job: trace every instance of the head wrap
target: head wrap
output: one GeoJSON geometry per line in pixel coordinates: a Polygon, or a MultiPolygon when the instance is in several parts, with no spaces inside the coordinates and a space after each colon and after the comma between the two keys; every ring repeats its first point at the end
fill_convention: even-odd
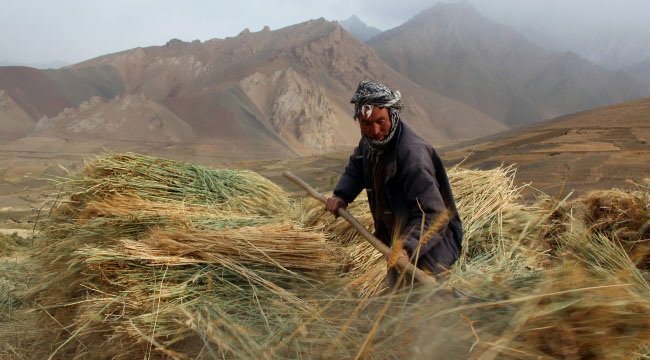
{"type": "Polygon", "coordinates": [[[350,101],[351,103],[355,104],[354,119],[359,119],[360,115],[369,116],[374,106],[389,108],[391,128],[388,136],[382,140],[375,140],[364,137],[364,139],[373,150],[381,150],[389,143],[396,133],[400,120],[400,112],[403,107],[401,99],[401,95],[399,91],[393,91],[383,84],[375,83],[366,80],[362,80],[359,84],[356,91],[350,101]]]}

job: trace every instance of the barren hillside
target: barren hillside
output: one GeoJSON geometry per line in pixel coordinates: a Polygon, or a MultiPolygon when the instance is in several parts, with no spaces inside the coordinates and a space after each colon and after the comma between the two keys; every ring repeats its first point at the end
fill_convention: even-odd
{"type": "Polygon", "coordinates": [[[451,97],[476,108],[508,125],[519,125],[641,97],[643,89],[634,80],[621,72],[609,71],[570,53],[560,53],[543,50],[510,28],[484,17],[467,2],[450,4],[438,4],[414,17],[405,24],[374,37],[369,43],[385,61],[413,81],[426,88],[451,97]]]}
{"type": "Polygon", "coordinates": [[[0,124],[2,124],[2,131],[0,131],[0,141],[6,141],[16,139],[24,136],[33,126],[35,121],[31,117],[31,116],[22,109],[5,90],[0,89],[0,124]]]}
{"type": "Polygon", "coordinates": [[[193,130],[181,119],[162,106],[141,95],[128,95],[109,100],[105,100],[99,97],[94,97],[75,108],[67,108],[52,119],[44,117],[35,125],[30,136],[75,138],[88,140],[93,139],[137,141],[184,142],[190,142],[195,136],[193,130]]]}
{"type": "MultiPolygon", "coordinates": [[[[94,130],[83,134],[119,141],[144,137],[132,134],[134,127],[108,123],[116,120],[141,125],[148,121],[138,110],[120,109],[116,106],[88,107],[88,101],[96,95],[108,103],[115,97],[144,96],[156,113],[163,113],[166,107],[176,118],[175,123],[184,123],[189,128],[181,135],[161,134],[160,142],[176,137],[193,146],[208,145],[217,151],[227,151],[253,154],[266,149],[279,156],[305,155],[355,145],[359,136],[357,125],[352,121],[349,100],[359,81],[367,79],[383,82],[402,92],[406,106],[404,118],[426,138],[432,141],[455,141],[494,133],[506,129],[504,125],[471,107],[423,88],[408,80],[382,61],[371,48],[360,42],[336,23],[318,19],[272,31],[267,28],[255,33],[246,30],[236,37],[189,43],[173,39],[165,45],[133,49],[103,56],[59,70],[42,71],[28,68],[0,68],[0,84],[35,121],[47,116],[32,135],[40,137],[69,138],[71,129],[101,119],[111,131],[94,130]],[[45,132],[38,130],[55,118],[58,124],[45,132]],[[83,107],[58,116],[61,111],[81,106],[85,102],[83,107]]],[[[22,139],[21,146],[28,145],[30,139],[22,139]]],[[[145,138],[155,138],[153,132],[145,138]]]]}
{"type": "Polygon", "coordinates": [[[533,186],[553,195],[565,195],[574,189],[579,193],[587,190],[635,187],[634,183],[641,183],[650,173],[650,97],[570,115],[524,127],[445,149],[444,158],[452,163],[463,161],[464,166],[488,169],[502,164],[513,165],[517,168],[517,179],[523,182],[531,182],[533,186]]]}
{"type": "Polygon", "coordinates": [[[236,119],[248,114],[266,125],[299,152],[302,146],[308,150],[321,150],[332,145],[350,145],[355,143],[358,137],[355,126],[351,119],[348,101],[358,82],[365,78],[388,83],[402,91],[409,106],[405,115],[427,137],[433,140],[445,140],[474,137],[480,134],[491,133],[505,129],[499,123],[465,105],[417,86],[383,63],[368,46],[364,45],[335,23],[318,19],[274,31],[243,32],[237,37],[190,43],[175,40],[162,47],[137,49],[92,60],[75,66],[79,68],[109,64],[117,68],[126,84],[126,92],[142,92],[154,99],[161,101],[204,135],[219,136],[222,130],[212,125],[219,116],[236,119]]]}

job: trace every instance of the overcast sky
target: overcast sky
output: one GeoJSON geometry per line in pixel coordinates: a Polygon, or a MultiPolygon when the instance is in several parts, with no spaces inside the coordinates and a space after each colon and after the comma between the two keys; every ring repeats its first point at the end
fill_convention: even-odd
{"type": "MultiPolygon", "coordinates": [[[[0,60],[36,64],[58,60],[74,63],[101,55],[141,46],[162,45],[173,38],[189,41],[235,36],[245,28],[259,32],[266,24],[273,30],[315,18],[323,17],[329,20],[343,20],[355,14],[368,24],[384,30],[397,26],[423,10],[434,5],[438,0],[266,0],[233,0],[229,1],[205,0],[0,0],[0,60]]],[[[551,29],[559,32],[586,31],[596,28],[650,33],[650,0],[467,0],[486,16],[520,25],[527,24],[543,30],[551,29]]]]}

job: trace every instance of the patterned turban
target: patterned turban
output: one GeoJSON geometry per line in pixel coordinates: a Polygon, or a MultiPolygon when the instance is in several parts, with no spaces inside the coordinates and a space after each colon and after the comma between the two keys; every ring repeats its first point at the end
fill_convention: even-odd
{"type": "Polygon", "coordinates": [[[401,99],[401,95],[399,91],[393,91],[383,84],[375,83],[366,80],[362,80],[359,84],[356,91],[350,101],[351,103],[355,104],[354,119],[358,120],[360,115],[367,117],[370,115],[374,106],[389,108],[391,127],[390,133],[386,139],[379,141],[380,140],[365,139],[373,149],[377,150],[384,147],[393,137],[398,127],[400,120],[400,112],[403,107],[401,99]]]}

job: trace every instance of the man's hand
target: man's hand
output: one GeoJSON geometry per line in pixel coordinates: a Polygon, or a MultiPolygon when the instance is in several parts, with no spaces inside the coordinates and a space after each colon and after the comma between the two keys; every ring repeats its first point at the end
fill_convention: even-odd
{"type": "Polygon", "coordinates": [[[385,254],[384,257],[387,262],[389,267],[393,267],[398,262],[398,258],[402,258],[409,263],[410,259],[408,253],[405,249],[401,248],[395,255],[393,250],[391,253],[385,254]]]}
{"type": "Polygon", "coordinates": [[[338,217],[338,209],[341,208],[345,208],[347,207],[347,203],[342,199],[336,196],[331,196],[333,197],[328,198],[326,204],[326,210],[330,212],[336,217],[338,217]]]}

